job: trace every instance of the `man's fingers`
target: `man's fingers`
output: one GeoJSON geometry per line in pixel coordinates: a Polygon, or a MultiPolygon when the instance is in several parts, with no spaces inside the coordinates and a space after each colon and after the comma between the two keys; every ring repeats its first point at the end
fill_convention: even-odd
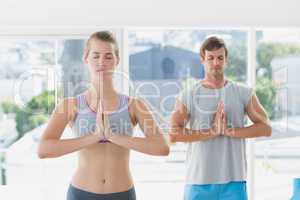
{"type": "Polygon", "coordinates": [[[215,130],[217,134],[224,134],[224,133],[226,126],[226,115],[224,107],[224,105],[223,101],[220,101],[217,106],[216,113],[213,114],[213,122],[214,130],[215,130]]]}
{"type": "Polygon", "coordinates": [[[220,101],[217,106],[217,112],[216,110],[217,116],[218,117],[222,117],[222,113],[224,112],[224,105],[222,101],[220,101]]]}

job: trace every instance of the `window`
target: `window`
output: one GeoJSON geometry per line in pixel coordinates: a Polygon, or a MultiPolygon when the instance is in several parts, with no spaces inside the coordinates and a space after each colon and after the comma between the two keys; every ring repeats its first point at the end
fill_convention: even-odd
{"type": "Polygon", "coordinates": [[[129,30],[129,65],[130,79],[133,84],[133,88],[131,88],[131,94],[144,98],[149,104],[156,115],[162,120],[168,120],[174,106],[176,96],[183,87],[188,84],[192,84],[196,81],[204,77],[204,68],[200,61],[199,53],[201,44],[208,36],[217,35],[224,39],[229,49],[229,61],[226,73],[229,78],[241,82],[245,82],[247,78],[247,32],[239,30],[225,30],[177,29],[166,30],[152,29],[150,30],[129,30]]]}
{"type": "MultiPolygon", "coordinates": [[[[190,87],[198,81],[204,78],[204,68],[200,61],[199,53],[201,44],[208,36],[217,35],[224,39],[229,49],[229,62],[226,71],[227,76],[232,80],[245,83],[247,79],[247,32],[242,30],[217,30],[195,29],[158,29],[136,30],[128,30],[129,40],[129,70],[131,85],[130,94],[146,101],[151,109],[162,129],[167,133],[169,124],[169,119],[174,107],[175,101],[178,94],[184,87],[190,87]]],[[[166,199],[181,199],[183,195],[185,172],[184,162],[185,158],[185,144],[178,143],[172,147],[171,152],[164,162],[159,162],[150,157],[147,165],[140,163],[135,163],[135,167],[140,166],[144,169],[148,169],[154,172],[150,174],[144,173],[138,175],[140,181],[145,182],[157,182],[156,186],[151,186],[149,190],[143,189],[144,194],[150,194],[154,187],[159,188],[164,187],[164,194],[160,197],[166,199]],[[148,167],[150,162],[155,168],[148,167]],[[166,188],[166,184],[171,186],[166,188]]],[[[148,157],[143,155],[145,161],[148,157]]],[[[140,130],[135,131],[140,133],[140,130]]]]}
{"type": "Polygon", "coordinates": [[[30,130],[33,126],[37,126],[44,122],[49,113],[43,111],[33,110],[33,107],[37,108],[39,106],[37,102],[32,100],[33,97],[50,92],[54,93],[53,70],[55,63],[55,42],[51,40],[7,40],[1,39],[0,50],[0,76],[1,88],[0,96],[1,110],[0,115],[1,121],[0,123],[2,128],[0,133],[1,141],[0,146],[4,147],[9,145],[16,139],[22,137],[24,133],[30,130]]]}
{"type": "MultiPolygon", "coordinates": [[[[61,179],[54,189],[57,195],[63,194],[68,184],[75,162],[72,156],[59,159],[39,161],[37,165],[35,156],[36,143],[31,143],[39,137],[54,106],[56,97],[61,98],[77,95],[87,88],[89,79],[86,66],[82,62],[82,54],[87,34],[65,37],[53,37],[38,39],[27,38],[23,39],[6,39],[0,38],[0,82],[1,86],[0,99],[1,106],[0,117],[0,148],[7,147],[18,137],[24,136],[15,147],[10,149],[6,157],[0,155],[0,160],[7,163],[6,168],[0,165],[1,172],[0,183],[10,183],[27,184],[29,179],[31,184],[50,184],[57,183],[57,176],[61,179]],[[44,102],[48,105],[46,109],[39,109],[44,102]],[[19,107],[13,104],[17,102],[19,107]]],[[[244,83],[249,79],[247,58],[248,52],[248,31],[240,29],[199,29],[195,28],[177,29],[153,29],[128,29],[116,32],[118,38],[127,38],[120,42],[121,58],[120,71],[126,71],[126,61],[128,65],[130,94],[146,101],[161,128],[167,133],[169,120],[177,95],[183,88],[191,86],[204,77],[204,69],[199,59],[199,49],[201,44],[208,36],[215,35],[224,38],[229,50],[229,62],[225,73],[229,79],[244,83]]],[[[256,31],[256,53],[257,61],[255,90],[258,97],[271,119],[273,134],[270,138],[256,138],[255,143],[255,174],[249,174],[255,177],[255,199],[264,199],[281,200],[291,196],[292,179],[300,173],[299,148],[300,131],[299,126],[300,112],[299,108],[300,86],[298,79],[300,60],[300,31],[296,29],[261,29],[256,31]]],[[[184,186],[184,176],[185,144],[176,144],[167,158],[148,156],[133,152],[131,166],[138,193],[150,194],[164,186],[166,198],[171,199],[181,199],[184,186]]],[[[120,73],[121,77],[116,77],[117,85],[126,83],[125,77],[120,73]]],[[[134,134],[138,135],[142,132],[137,128],[134,134]]]]}
{"type": "Polygon", "coordinates": [[[300,39],[299,35],[300,31],[296,29],[263,29],[257,31],[257,50],[256,89],[257,95],[268,114],[271,120],[273,135],[269,138],[260,138],[256,140],[256,149],[255,153],[256,159],[256,169],[255,178],[256,198],[261,199],[270,199],[274,200],[285,199],[292,196],[292,186],[293,178],[299,175],[300,170],[299,153],[300,130],[299,127],[299,104],[300,84],[298,76],[300,72],[300,39]]]}

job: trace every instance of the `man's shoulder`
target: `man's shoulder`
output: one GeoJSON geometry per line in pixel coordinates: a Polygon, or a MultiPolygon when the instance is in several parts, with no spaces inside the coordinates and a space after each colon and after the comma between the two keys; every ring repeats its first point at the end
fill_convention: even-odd
{"type": "Polygon", "coordinates": [[[231,96],[233,97],[238,96],[245,106],[246,105],[247,105],[251,97],[255,92],[255,90],[251,87],[248,85],[244,83],[236,82],[234,82],[233,81],[231,89],[232,87],[231,93],[236,95],[231,96]]]}
{"type": "Polygon", "coordinates": [[[196,88],[198,87],[199,83],[195,82],[196,83],[191,83],[183,86],[180,93],[183,94],[187,95],[191,95],[196,88]]]}
{"type": "Polygon", "coordinates": [[[245,83],[238,82],[234,81],[230,81],[230,83],[231,87],[232,87],[239,90],[250,90],[253,88],[251,87],[245,83]]]}

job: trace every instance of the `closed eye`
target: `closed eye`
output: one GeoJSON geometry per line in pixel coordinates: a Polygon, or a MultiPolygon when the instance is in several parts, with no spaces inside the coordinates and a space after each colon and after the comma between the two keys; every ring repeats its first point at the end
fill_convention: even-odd
{"type": "Polygon", "coordinates": [[[223,56],[219,56],[218,59],[220,60],[224,60],[224,57],[223,56]]]}

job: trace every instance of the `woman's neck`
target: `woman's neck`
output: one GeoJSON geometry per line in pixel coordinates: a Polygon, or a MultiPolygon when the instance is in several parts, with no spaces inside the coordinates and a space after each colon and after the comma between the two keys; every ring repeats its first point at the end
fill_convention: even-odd
{"type": "Polygon", "coordinates": [[[117,92],[114,87],[112,79],[108,79],[106,80],[101,80],[92,82],[92,86],[88,89],[88,91],[93,99],[96,99],[105,100],[113,98],[116,96],[117,96],[117,92]]]}

